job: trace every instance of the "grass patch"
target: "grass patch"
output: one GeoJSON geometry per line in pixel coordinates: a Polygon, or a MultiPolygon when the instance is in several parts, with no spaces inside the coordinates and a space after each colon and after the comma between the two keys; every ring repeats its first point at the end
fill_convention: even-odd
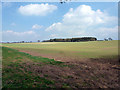
{"type": "Polygon", "coordinates": [[[70,86],[69,85],[64,83],[62,87],[63,88],[70,88],[70,86]]]}
{"type": "Polygon", "coordinates": [[[65,76],[62,78],[67,79],[72,78],[72,76],[68,75],[69,76],[65,76]]]}
{"type": "Polygon", "coordinates": [[[82,85],[84,87],[90,87],[91,85],[87,82],[83,82],[82,85]]]}
{"type": "Polygon", "coordinates": [[[38,62],[36,63],[41,62],[42,62],[46,64],[56,65],[60,65],[64,63],[63,62],[57,61],[56,61],[53,59],[46,58],[34,56],[31,55],[23,52],[18,52],[18,50],[13,49],[5,47],[2,48],[3,52],[2,51],[3,55],[3,62],[5,66],[5,62],[8,66],[9,63],[14,61],[15,60],[18,62],[23,61],[23,62],[28,60],[29,61],[38,62]]]}
{"type": "MultiPolygon", "coordinates": [[[[40,62],[41,62],[45,64],[57,65],[58,67],[61,63],[62,65],[62,62],[55,61],[52,59],[45,58],[32,56],[28,54],[20,52],[19,52],[16,50],[9,48],[3,47],[2,50],[3,50],[2,55],[3,53],[3,63],[2,76],[3,88],[33,88],[31,87],[40,88],[54,88],[54,81],[46,79],[47,78],[44,78],[49,76],[47,75],[43,76],[45,77],[40,77],[39,75],[34,75],[32,71],[28,70],[28,68],[31,68],[31,65],[26,65],[30,62],[32,62],[32,65],[37,65],[33,63],[40,62]]],[[[40,67],[39,64],[38,66],[40,67]]]]}

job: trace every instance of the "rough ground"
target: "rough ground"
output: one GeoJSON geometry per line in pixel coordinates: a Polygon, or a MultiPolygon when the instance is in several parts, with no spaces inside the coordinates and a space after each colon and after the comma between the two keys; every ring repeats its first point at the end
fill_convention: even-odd
{"type": "MultiPolygon", "coordinates": [[[[33,52],[23,51],[21,51],[26,53],[21,53],[13,49],[5,48],[3,48],[3,75],[3,87],[8,88],[14,87],[21,88],[42,88],[40,87],[45,88],[43,87],[50,88],[72,88],[76,89],[83,88],[120,88],[119,81],[120,68],[119,63],[117,57],[116,59],[112,59],[106,58],[108,59],[102,58],[97,59],[90,58],[92,59],[83,59],[79,60],[78,58],[73,59],[65,57],[62,57],[62,59],[56,56],[52,56],[51,58],[57,58],[54,60],[65,60],[65,62],[64,63],[60,62],[51,61],[44,63],[46,62],[41,62],[41,59],[50,60],[50,59],[45,58],[41,58],[37,57],[39,54],[33,52]],[[35,54],[36,57],[34,57],[35,54]],[[28,53],[30,54],[25,54],[28,53]]],[[[46,57],[48,56],[43,55],[46,57]]]]}
{"type": "Polygon", "coordinates": [[[63,86],[70,88],[78,88],[82,87],[93,88],[99,88],[97,87],[104,88],[120,88],[119,81],[120,68],[118,60],[118,58],[114,59],[108,59],[110,58],[104,59],[106,58],[92,59],[94,58],[88,59],[83,59],[77,60],[78,58],[75,59],[67,57],[62,57],[62,58],[58,56],[53,56],[41,54],[27,51],[21,50],[20,51],[28,53],[35,56],[41,56],[49,58],[53,58],[58,61],[63,61],[63,59],[65,63],[63,64],[70,66],[68,67],[57,67],[53,65],[45,65],[41,67],[40,68],[34,65],[31,64],[33,63],[27,63],[26,66],[28,70],[32,70],[34,73],[35,74],[42,76],[47,75],[48,77],[46,78],[52,80],[56,81],[55,86],[59,88],[63,86]],[[28,68],[29,64],[31,67],[32,68],[28,68]],[[39,73],[40,72],[42,73],[39,73]]]}

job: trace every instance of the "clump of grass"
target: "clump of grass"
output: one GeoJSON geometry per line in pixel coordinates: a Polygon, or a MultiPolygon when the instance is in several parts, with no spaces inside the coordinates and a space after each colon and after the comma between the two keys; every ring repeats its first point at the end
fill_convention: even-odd
{"type": "Polygon", "coordinates": [[[91,85],[87,82],[83,82],[82,85],[84,87],[90,87],[91,85]]]}
{"type": "Polygon", "coordinates": [[[17,57],[14,59],[24,59],[21,57],[17,57]]]}
{"type": "Polygon", "coordinates": [[[65,76],[62,78],[67,79],[72,78],[72,76],[68,75],[69,76],[65,76]]]}
{"type": "Polygon", "coordinates": [[[63,88],[69,88],[71,87],[67,84],[63,83],[62,89],[63,88]]]}
{"type": "Polygon", "coordinates": [[[47,77],[49,76],[45,74],[44,76],[47,77]]]}

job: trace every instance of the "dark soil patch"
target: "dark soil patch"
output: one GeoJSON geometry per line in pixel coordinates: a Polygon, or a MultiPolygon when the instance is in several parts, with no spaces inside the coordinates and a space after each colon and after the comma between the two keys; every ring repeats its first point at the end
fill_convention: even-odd
{"type": "Polygon", "coordinates": [[[21,63],[20,66],[23,67],[24,67],[24,72],[30,72],[31,75],[35,76],[39,76],[46,79],[54,81],[55,84],[54,85],[55,88],[59,88],[63,87],[68,88],[77,88],[75,89],[82,88],[119,88],[119,70],[111,68],[111,64],[107,64],[92,62],[86,62],[88,63],[82,62],[67,62],[63,64],[67,66],[65,67],[61,67],[54,65],[47,64],[41,63],[25,62],[27,63],[21,63]]]}

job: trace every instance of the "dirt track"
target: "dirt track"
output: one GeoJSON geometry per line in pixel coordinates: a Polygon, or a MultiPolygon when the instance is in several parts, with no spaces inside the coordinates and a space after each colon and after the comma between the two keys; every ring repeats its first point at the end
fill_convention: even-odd
{"type": "Polygon", "coordinates": [[[17,49],[21,52],[24,52],[34,56],[40,56],[48,58],[53,59],[57,61],[66,62],[79,61],[77,60],[82,61],[84,62],[85,60],[85,62],[89,60],[88,58],[86,59],[87,58],[82,59],[84,58],[71,57],[63,56],[64,55],[60,56],[62,55],[56,55],[48,54],[44,54],[36,52],[25,50],[17,49]]]}

